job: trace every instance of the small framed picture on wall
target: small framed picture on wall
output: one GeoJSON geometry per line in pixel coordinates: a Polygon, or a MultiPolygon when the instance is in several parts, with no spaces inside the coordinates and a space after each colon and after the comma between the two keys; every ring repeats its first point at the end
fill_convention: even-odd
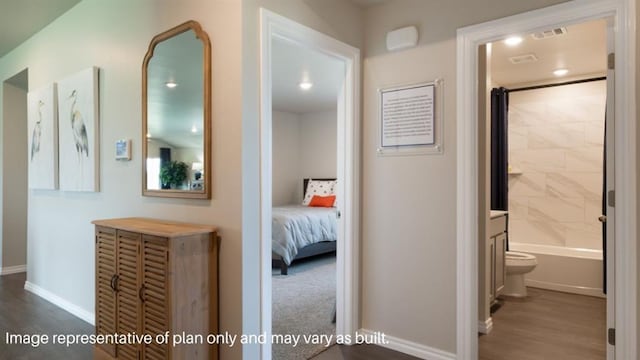
{"type": "Polygon", "coordinates": [[[115,152],[116,150],[115,159],[118,160],[124,160],[128,161],[131,160],[131,140],[129,139],[122,139],[117,141],[116,140],[115,152]]]}

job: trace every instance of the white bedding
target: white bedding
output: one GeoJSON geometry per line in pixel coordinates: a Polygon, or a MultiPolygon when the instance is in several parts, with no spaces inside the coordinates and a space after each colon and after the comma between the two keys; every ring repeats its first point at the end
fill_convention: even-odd
{"type": "Polygon", "coordinates": [[[272,251],[281,256],[288,266],[298,253],[298,250],[308,245],[324,241],[336,241],[337,237],[337,227],[336,208],[310,207],[299,205],[289,205],[285,206],[272,208],[272,251]]]}

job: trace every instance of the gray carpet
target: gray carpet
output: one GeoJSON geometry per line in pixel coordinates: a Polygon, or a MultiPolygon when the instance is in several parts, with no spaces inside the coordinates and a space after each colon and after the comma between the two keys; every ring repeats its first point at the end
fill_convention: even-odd
{"type": "MultiPolygon", "coordinates": [[[[314,259],[294,264],[289,270],[289,275],[284,276],[280,274],[278,269],[273,269],[272,283],[273,303],[273,334],[305,334],[310,335],[319,334],[332,335],[335,340],[335,325],[331,322],[335,302],[336,280],[336,271],[335,256],[323,256],[314,259]]],[[[306,344],[301,336],[300,343],[296,346],[281,344],[273,344],[272,354],[274,360],[306,360],[327,349],[323,344],[306,344]]]]}

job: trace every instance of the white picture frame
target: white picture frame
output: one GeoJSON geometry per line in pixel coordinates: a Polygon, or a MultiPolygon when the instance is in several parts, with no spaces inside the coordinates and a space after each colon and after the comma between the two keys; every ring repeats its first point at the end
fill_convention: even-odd
{"type": "Polygon", "coordinates": [[[128,161],[131,160],[131,140],[129,139],[120,139],[122,140],[117,140],[115,144],[115,159],[118,160],[124,160],[128,161]]]}
{"type": "Polygon", "coordinates": [[[378,146],[377,151],[379,156],[392,155],[406,155],[439,154],[443,153],[443,123],[442,119],[443,99],[443,79],[439,79],[429,82],[385,87],[378,89],[378,146]]]}

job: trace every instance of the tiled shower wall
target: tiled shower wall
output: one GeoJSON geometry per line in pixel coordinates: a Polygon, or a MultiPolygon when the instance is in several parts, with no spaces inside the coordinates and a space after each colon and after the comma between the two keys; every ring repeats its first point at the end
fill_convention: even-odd
{"type": "Polygon", "coordinates": [[[584,83],[509,93],[509,164],[511,173],[509,177],[509,237],[512,242],[559,246],[573,248],[602,249],[601,238],[601,225],[597,218],[601,212],[605,103],[606,99],[606,81],[584,83]]]}

